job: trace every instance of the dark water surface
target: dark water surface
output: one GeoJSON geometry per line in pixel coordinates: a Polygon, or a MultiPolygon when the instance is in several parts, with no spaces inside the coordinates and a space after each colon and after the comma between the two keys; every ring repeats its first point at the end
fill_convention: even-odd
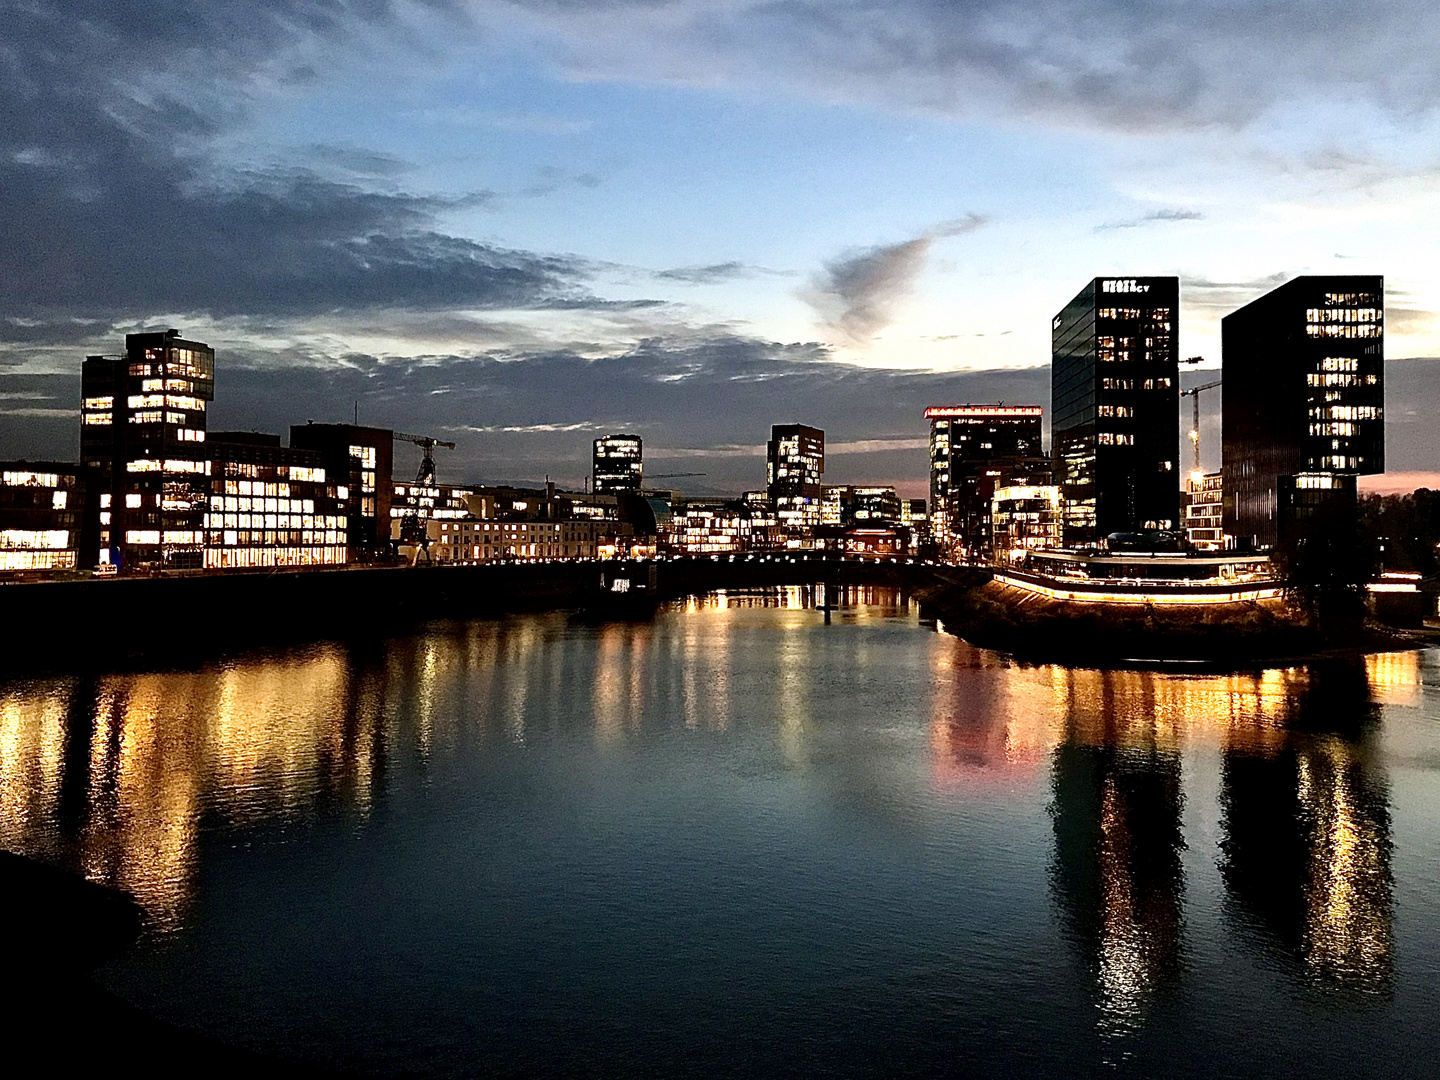
{"type": "Polygon", "coordinates": [[[826,626],[807,589],[755,597],[713,597],[640,624],[578,625],[557,614],[439,626],[415,636],[251,655],[192,670],[12,681],[0,686],[0,844],[133,890],[150,915],[146,939],[101,975],[112,990],[164,1018],[253,1049],[388,1075],[885,1075],[923,1071],[1009,1076],[1440,1075],[1440,651],[1388,654],[1353,663],[1223,676],[1022,667],[920,624],[915,609],[884,590],[857,591],[826,626]]]}

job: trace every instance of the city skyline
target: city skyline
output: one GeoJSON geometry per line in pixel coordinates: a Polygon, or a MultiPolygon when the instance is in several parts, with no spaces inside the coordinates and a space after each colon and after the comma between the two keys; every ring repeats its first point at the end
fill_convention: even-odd
{"type": "MultiPolygon", "coordinates": [[[[1024,17],[989,8],[972,18],[917,0],[805,19],[810,5],[614,4],[598,14],[566,5],[440,3],[319,9],[283,0],[263,9],[177,0],[149,17],[123,7],[29,6],[12,20],[16,77],[5,81],[0,177],[14,273],[0,312],[0,454],[73,457],[74,363],[128,332],[180,326],[223,356],[231,389],[214,419],[226,429],[282,430],[296,418],[373,423],[457,440],[451,475],[489,481],[583,478],[596,433],[636,429],[663,471],[704,471],[711,492],[750,486],[779,395],[792,413],[833,433],[828,451],[844,478],[922,494],[925,478],[923,407],[933,401],[1047,401],[1048,317],[1082,281],[1104,274],[1180,276],[1180,354],[1219,363],[1219,318],[1295,275],[1333,272],[1386,274],[1390,365],[1392,474],[1434,474],[1440,440],[1424,421],[1440,403],[1440,279],[1433,267],[1435,86],[1422,48],[1431,11],[1394,2],[1364,13],[1321,4],[1300,27],[1264,3],[1235,18],[1205,3],[1184,9],[1053,3],[1024,17]]],[[[1219,446],[1214,404],[1206,402],[1206,444],[1219,446]]]]}

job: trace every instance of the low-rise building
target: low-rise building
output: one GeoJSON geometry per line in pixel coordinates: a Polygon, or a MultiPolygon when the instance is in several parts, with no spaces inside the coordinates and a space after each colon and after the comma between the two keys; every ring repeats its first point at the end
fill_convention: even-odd
{"type": "Polygon", "coordinates": [[[993,560],[998,564],[1011,564],[1022,560],[1029,551],[1056,548],[1061,544],[1062,512],[1061,489],[1053,485],[1012,485],[996,488],[991,499],[991,530],[993,560]]]}
{"type": "Polygon", "coordinates": [[[430,557],[433,562],[466,563],[533,561],[545,559],[587,559],[600,557],[601,541],[614,533],[614,525],[580,519],[550,520],[513,520],[467,518],[463,519],[437,519],[429,522],[430,557]]]}
{"type": "Polygon", "coordinates": [[[72,463],[11,461],[0,463],[0,572],[69,570],[86,569],[95,564],[99,551],[99,506],[98,475],[72,463]]]}
{"type": "Polygon", "coordinates": [[[1223,487],[1222,474],[1217,472],[1192,478],[1189,483],[1188,497],[1185,509],[1185,531],[1188,542],[1198,550],[1217,551],[1223,550],[1226,546],[1223,528],[1223,487]]]}
{"type": "Polygon", "coordinates": [[[348,560],[348,520],[340,486],[327,477],[321,451],[282,447],[279,435],[237,432],[211,432],[206,447],[210,473],[210,494],[204,516],[203,567],[207,569],[344,565],[348,560]]]}

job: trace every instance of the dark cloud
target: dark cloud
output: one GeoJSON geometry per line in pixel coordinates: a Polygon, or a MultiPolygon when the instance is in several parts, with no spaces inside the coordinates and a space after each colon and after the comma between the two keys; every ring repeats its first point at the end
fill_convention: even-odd
{"type": "Polygon", "coordinates": [[[1096,232],[1135,228],[1157,223],[1195,221],[1204,219],[1205,215],[1199,211],[1183,209],[1161,209],[1143,215],[1137,218],[1102,224],[1095,227],[1096,232]]]}
{"type": "MultiPolygon", "coordinates": [[[[826,478],[834,482],[903,481],[921,487],[927,475],[923,410],[929,404],[972,401],[1047,402],[1047,369],[959,373],[896,372],[862,368],[834,361],[825,345],[775,343],[731,335],[687,341],[648,340],[619,355],[592,356],[570,351],[501,351],[400,361],[352,353],[326,364],[297,363],[293,353],[221,351],[217,356],[217,396],[208,418],[211,428],[285,432],[294,422],[347,420],[358,404],[361,421],[455,439],[459,448],[440,462],[443,477],[479,481],[542,479],[546,474],[577,484],[588,470],[589,441],[608,428],[642,433],[658,472],[699,471],[708,475],[684,482],[694,492],[736,492],[763,484],[763,446],[773,423],[802,422],[819,425],[842,448],[826,478]],[[657,464],[670,457],[685,459],[671,468],[657,464]]],[[[0,456],[75,456],[79,423],[72,417],[34,417],[0,425],[0,456]]],[[[0,406],[77,409],[79,396],[78,362],[73,375],[0,377],[0,391],[47,396],[0,401],[0,406]]],[[[396,470],[412,468],[401,447],[396,470]]]]}
{"type": "Polygon", "coordinates": [[[850,253],[829,263],[804,295],[820,315],[826,326],[854,344],[864,345],[893,320],[896,306],[909,294],[924,266],[935,240],[971,233],[985,224],[985,217],[972,213],[961,219],[943,223],[910,240],[895,244],[877,246],[850,253]]]}
{"type": "Polygon", "coordinates": [[[1182,277],[1181,283],[1183,304],[1191,310],[1201,310],[1214,315],[1226,315],[1282,285],[1295,275],[1282,271],[1274,274],[1248,280],[1230,281],[1217,281],[1201,277],[1182,277]]]}
{"type": "Polygon", "coordinates": [[[731,261],[702,266],[679,267],[656,272],[654,275],[657,279],[685,284],[703,285],[714,284],[746,277],[762,271],[738,261],[731,261]]]}
{"type": "Polygon", "coordinates": [[[309,54],[344,52],[367,27],[405,35],[401,11],[447,12],[448,3],[401,5],[381,0],[238,0],[36,4],[0,1],[6,32],[0,58],[0,215],[6,280],[0,295],[0,340],[41,344],[75,341],[82,328],[110,325],[163,312],[300,318],[374,308],[491,310],[556,305],[583,307],[590,299],[587,264],[572,258],[511,250],[448,235],[438,223],[445,213],[491,199],[486,191],[454,200],[373,187],[403,174],[405,166],[393,158],[353,148],[314,145],[304,152],[305,168],[229,173],[207,155],[214,139],[244,122],[254,86],[291,79],[289,64],[309,54]]]}
{"type": "MultiPolygon", "coordinates": [[[[521,4],[544,12],[546,29],[565,35],[562,61],[584,76],[668,78],[675,81],[795,87],[821,98],[964,115],[988,115],[1000,106],[1014,113],[1129,130],[1150,130],[1245,124],[1278,103],[1316,94],[1375,104],[1402,117],[1433,108],[1440,97],[1440,76],[1428,45],[1440,37],[1440,12],[1422,0],[1383,0],[1360,6],[1345,0],[1251,0],[1242,4],[1219,0],[1040,0],[1022,5],[996,0],[908,0],[839,4],[824,0],[749,0],[720,7],[706,0],[636,0],[604,4],[520,0],[521,4]]],[[[513,18],[515,2],[484,4],[499,17],[513,18]]]]}

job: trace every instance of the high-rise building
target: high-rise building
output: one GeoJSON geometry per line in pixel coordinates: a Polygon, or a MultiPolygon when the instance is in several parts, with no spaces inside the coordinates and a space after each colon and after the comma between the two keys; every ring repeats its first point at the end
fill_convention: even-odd
{"type": "Polygon", "coordinates": [[[208,463],[205,452],[207,403],[214,399],[214,352],[208,345],[181,338],[177,330],[127,335],[124,358],[88,357],[82,369],[81,463],[98,471],[101,500],[100,545],[117,554],[126,566],[194,570],[203,566],[204,518],[208,494],[208,463]]]}
{"type": "Polygon", "coordinates": [[[319,451],[327,477],[343,491],[340,497],[346,499],[347,525],[347,554],[351,562],[373,561],[389,555],[391,533],[391,504],[393,496],[393,431],[346,424],[307,424],[290,428],[291,447],[319,451]]]}
{"type": "Polygon", "coordinates": [[[819,429],[797,424],[772,426],[772,434],[767,446],[767,493],[782,527],[813,527],[821,522],[822,492],[821,477],[824,472],[824,432],[819,429]]]}
{"type": "Polygon", "coordinates": [[[1177,528],[1179,513],[1179,395],[1177,353],[1179,280],[1175,277],[1095,278],[1052,320],[1052,454],[1064,502],[1064,541],[1067,546],[1086,546],[1112,533],[1177,528]]]}
{"type": "Polygon", "coordinates": [[[643,461],[643,443],[640,436],[626,434],[610,434],[594,440],[592,465],[593,489],[597,494],[613,494],[623,492],[638,492],[642,485],[643,461]]]}
{"type": "Polygon", "coordinates": [[[930,423],[930,522],[934,540],[948,551],[975,557],[988,548],[990,537],[990,501],[996,487],[1017,484],[1049,484],[1051,471],[1042,449],[1042,407],[1036,406],[965,405],[928,407],[924,415],[930,423]]]}
{"type": "Polygon", "coordinates": [[[1346,509],[1355,499],[1357,476],[1384,472],[1384,284],[1381,276],[1330,275],[1298,277],[1222,319],[1222,464],[1225,530],[1238,544],[1264,550],[1281,542],[1289,529],[1328,507],[1346,509]]]}

